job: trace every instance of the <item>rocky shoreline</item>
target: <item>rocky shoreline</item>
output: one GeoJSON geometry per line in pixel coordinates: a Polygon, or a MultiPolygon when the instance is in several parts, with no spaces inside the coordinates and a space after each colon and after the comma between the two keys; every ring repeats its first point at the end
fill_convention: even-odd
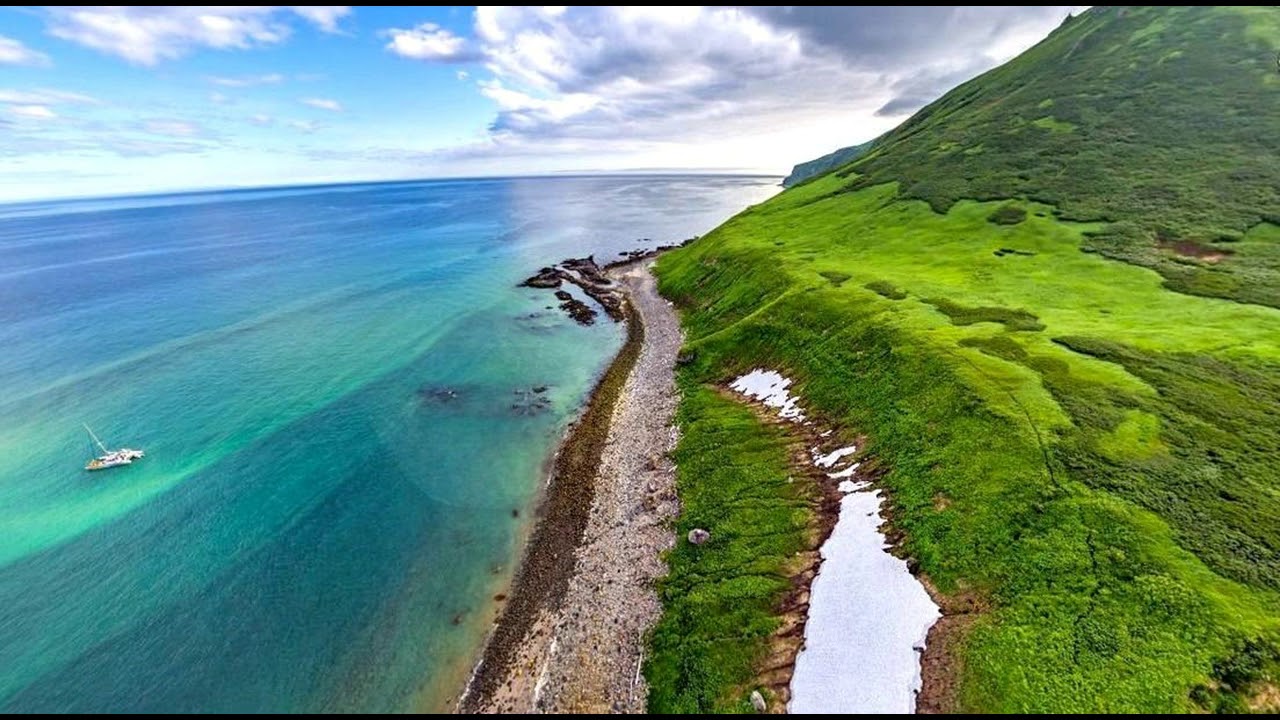
{"type": "Polygon", "coordinates": [[[538,273],[522,282],[519,286],[543,289],[554,289],[556,298],[561,301],[560,308],[579,324],[593,325],[598,314],[594,309],[562,288],[565,283],[572,284],[601,306],[609,317],[615,321],[623,321],[625,317],[625,292],[618,283],[609,278],[597,264],[593,255],[585,258],[568,258],[556,265],[541,268],[538,273]]]}
{"type": "Polygon", "coordinates": [[[662,253],[693,241],[696,237],[679,244],[662,245],[649,249],[638,249],[620,252],[621,259],[599,266],[593,255],[582,258],[568,258],[555,265],[543,267],[534,275],[521,282],[518,286],[525,287],[555,290],[555,297],[561,301],[560,308],[579,324],[593,325],[598,313],[589,305],[576,298],[562,287],[567,283],[576,286],[586,295],[600,305],[611,319],[621,322],[625,319],[624,305],[628,290],[610,275],[656,257],[662,253]]]}
{"type": "Polygon", "coordinates": [[[674,364],[683,339],[673,307],[658,295],[649,267],[653,252],[642,251],[636,257],[599,267],[593,258],[572,259],[542,270],[524,285],[557,289],[567,281],[598,301],[605,312],[627,322],[628,340],[595,389],[584,413],[560,449],[534,531],[508,601],[457,709],[461,712],[644,712],[647,692],[641,672],[645,633],[662,611],[653,584],[666,570],[660,554],[674,542],[669,523],[677,510],[673,467],[668,457],[676,442],[674,364]]]}

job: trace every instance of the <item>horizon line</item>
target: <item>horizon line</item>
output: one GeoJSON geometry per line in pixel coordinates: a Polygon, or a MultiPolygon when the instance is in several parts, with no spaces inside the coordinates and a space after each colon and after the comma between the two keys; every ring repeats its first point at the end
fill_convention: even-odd
{"type": "Polygon", "coordinates": [[[688,170],[651,168],[628,170],[579,170],[509,175],[483,175],[449,176],[391,179],[324,181],[274,185],[232,185],[145,191],[101,195],[65,196],[8,200],[0,200],[0,208],[16,205],[30,204],[113,200],[131,198],[153,198],[212,193],[228,193],[304,189],[318,189],[347,186],[505,180],[576,178],[585,177],[671,177],[675,176],[708,177],[785,178],[784,174],[705,169],[692,169],[688,170]]]}

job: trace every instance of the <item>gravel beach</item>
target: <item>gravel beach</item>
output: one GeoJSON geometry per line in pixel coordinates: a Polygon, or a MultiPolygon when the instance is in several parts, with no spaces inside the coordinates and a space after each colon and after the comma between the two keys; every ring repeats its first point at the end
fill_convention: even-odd
{"type": "MultiPolygon", "coordinates": [[[[575,550],[566,585],[520,608],[521,617],[503,615],[493,637],[503,635],[503,624],[520,630],[516,638],[509,629],[505,652],[487,651],[459,710],[486,712],[644,712],[647,690],[641,671],[645,633],[661,613],[654,583],[666,570],[660,554],[675,542],[669,522],[678,510],[670,452],[676,445],[674,363],[683,340],[674,308],[658,294],[650,268],[653,260],[647,259],[610,269],[609,276],[627,287],[631,321],[640,323],[643,329],[639,352],[612,409],[590,494],[585,529],[575,550]]],[[[536,532],[525,560],[526,569],[541,554],[567,551],[540,543],[536,532]]],[[[589,432],[586,416],[574,433],[589,432]]],[[[537,582],[526,573],[516,586],[537,582]]],[[[555,502],[555,481],[546,502],[555,502]]]]}

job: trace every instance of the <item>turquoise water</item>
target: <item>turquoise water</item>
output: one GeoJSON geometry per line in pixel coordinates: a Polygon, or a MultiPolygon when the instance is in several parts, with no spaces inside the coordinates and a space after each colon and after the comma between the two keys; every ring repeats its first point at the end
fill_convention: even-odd
{"type": "Polygon", "coordinates": [[[513,286],[541,265],[588,251],[608,260],[622,250],[697,234],[774,191],[775,179],[710,177],[584,177],[423,182],[263,190],[0,206],[0,711],[399,711],[437,707],[458,689],[510,576],[550,452],[623,335],[607,318],[584,329],[548,306],[550,294],[513,286]],[[83,421],[112,446],[143,447],[149,456],[132,466],[92,474],[81,470],[90,453],[83,421]],[[547,385],[552,407],[541,414],[512,408],[535,385],[547,385]]]}

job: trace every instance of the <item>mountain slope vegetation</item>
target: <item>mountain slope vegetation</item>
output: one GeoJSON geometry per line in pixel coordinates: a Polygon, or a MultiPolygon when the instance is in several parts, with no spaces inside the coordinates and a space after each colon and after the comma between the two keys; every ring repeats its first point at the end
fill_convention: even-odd
{"type": "MultiPolygon", "coordinates": [[[[1280,219],[1280,76],[1280,8],[1096,8],[1070,20],[1024,55],[951,91],[843,168],[785,191],[658,262],[661,290],[682,309],[689,345],[683,367],[681,493],[703,453],[716,452],[717,416],[696,392],[758,366],[781,369],[822,420],[864,434],[882,467],[903,549],[941,592],[983,610],[959,641],[957,711],[1226,711],[1274,709],[1280,640],[1280,219]]],[[[648,668],[654,698],[680,710],[740,706],[750,678],[720,678],[696,656],[669,653],[648,668]]],[[[664,603],[674,608],[688,592],[707,608],[724,605],[715,547],[707,546],[695,558],[681,557],[683,585],[664,588],[664,603]]],[[[715,647],[690,621],[687,643],[715,647]]],[[[742,457],[734,472],[751,473],[752,457],[742,457]]]]}
{"type": "Polygon", "coordinates": [[[1011,62],[958,87],[883,138],[870,156],[849,170],[851,189],[898,181],[902,198],[921,199],[941,213],[962,199],[1022,198],[1049,204],[1061,219],[1107,223],[1086,240],[1086,249],[1156,269],[1176,291],[1280,306],[1280,253],[1273,245],[1245,243],[1247,232],[1265,220],[1280,224],[1280,74],[1277,70],[1280,24],[1275,8],[1145,8],[1101,7],[1070,19],[1049,38],[1011,62]]]}

